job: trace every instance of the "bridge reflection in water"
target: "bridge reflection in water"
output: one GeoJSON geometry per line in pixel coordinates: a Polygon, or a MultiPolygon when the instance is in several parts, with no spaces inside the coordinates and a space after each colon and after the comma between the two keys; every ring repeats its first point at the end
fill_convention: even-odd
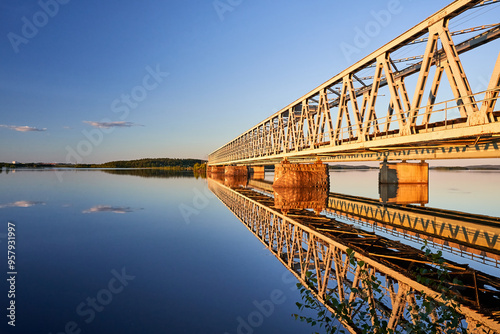
{"type": "MultiPolygon", "coordinates": [[[[489,273],[446,259],[443,264],[452,279],[458,278],[462,283],[456,296],[460,304],[459,310],[471,333],[500,333],[500,280],[498,273],[500,254],[500,246],[497,240],[500,233],[499,218],[488,217],[422,207],[385,204],[375,200],[308,189],[309,195],[301,195],[289,190],[285,192],[275,192],[271,183],[261,180],[235,179],[219,176],[219,180],[208,178],[208,187],[306,288],[311,282],[305,274],[309,271],[315,279],[311,293],[333,313],[333,308],[326,301],[333,292],[338,293],[340,302],[347,300],[352,301],[363,298],[360,266],[349,263],[348,249],[354,249],[356,261],[364,261],[366,268],[383,283],[382,290],[386,298],[373,302],[379,315],[385,314],[389,326],[397,332],[406,321],[418,322],[418,316],[407,311],[418,303],[415,296],[422,293],[440,302],[442,293],[431,288],[435,277],[432,273],[427,276],[432,284],[424,285],[416,280],[416,274],[422,267],[433,273],[432,264],[423,251],[391,237],[396,236],[418,242],[426,241],[443,248],[448,255],[454,253],[489,266],[489,273]]],[[[352,324],[342,323],[352,333],[360,331],[352,324]]]]}

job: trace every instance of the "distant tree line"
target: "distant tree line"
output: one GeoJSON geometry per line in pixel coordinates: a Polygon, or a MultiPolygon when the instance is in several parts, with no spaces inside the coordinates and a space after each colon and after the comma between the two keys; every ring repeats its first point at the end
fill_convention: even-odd
{"type": "Polygon", "coordinates": [[[193,171],[180,170],[167,170],[160,168],[148,168],[144,169],[104,169],[102,172],[115,175],[120,175],[135,176],[147,178],[188,178],[193,177],[193,171]]]}
{"type": "Polygon", "coordinates": [[[50,163],[18,163],[14,164],[10,163],[0,163],[0,168],[6,167],[7,168],[59,168],[63,167],[72,168],[158,168],[168,170],[187,170],[202,171],[206,169],[206,161],[199,159],[160,158],[145,158],[147,159],[142,159],[126,161],[113,161],[100,164],[86,164],[50,163]]]}
{"type": "Polygon", "coordinates": [[[144,159],[125,161],[114,161],[96,165],[91,165],[91,167],[98,168],[159,168],[186,169],[196,169],[193,167],[197,166],[198,169],[200,165],[204,165],[206,161],[198,159],[188,159],[166,158],[159,158],[155,159],[144,159]]]}

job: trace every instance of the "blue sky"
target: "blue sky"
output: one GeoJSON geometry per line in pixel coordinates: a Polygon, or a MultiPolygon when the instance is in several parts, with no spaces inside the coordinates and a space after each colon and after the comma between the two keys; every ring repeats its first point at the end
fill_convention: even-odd
{"type": "Polygon", "coordinates": [[[342,51],[340,43],[352,43],[358,27],[373,19],[373,13],[387,8],[390,1],[274,0],[215,0],[151,1],[3,0],[0,4],[0,109],[0,161],[29,161],[62,162],[68,160],[86,163],[98,163],[112,160],[154,157],[206,158],[209,153],[304,94],[446,5],[448,1],[427,1],[395,0],[398,11],[370,42],[348,60],[342,51]]]}

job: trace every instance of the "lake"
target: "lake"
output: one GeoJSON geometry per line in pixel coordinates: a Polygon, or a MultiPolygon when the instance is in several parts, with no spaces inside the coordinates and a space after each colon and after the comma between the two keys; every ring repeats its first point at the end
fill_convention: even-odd
{"type": "MultiPolygon", "coordinates": [[[[13,286],[5,278],[0,285],[4,313],[0,328],[1,333],[290,333],[310,333],[314,330],[310,325],[294,320],[291,314],[299,312],[295,304],[301,297],[296,288],[296,279],[208,188],[206,179],[193,177],[193,173],[177,173],[113,170],[4,170],[0,175],[2,190],[0,194],[0,245],[3,255],[3,277],[9,278],[7,251],[9,226],[13,228],[15,244],[15,296],[7,297],[13,286]],[[15,328],[8,324],[7,307],[15,300],[15,328]]],[[[429,206],[500,217],[498,203],[500,172],[482,172],[430,171],[429,206]]],[[[336,171],[330,173],[331,191],[341,193],[378,199],[377,170],[362,171],[336,171]]]]}

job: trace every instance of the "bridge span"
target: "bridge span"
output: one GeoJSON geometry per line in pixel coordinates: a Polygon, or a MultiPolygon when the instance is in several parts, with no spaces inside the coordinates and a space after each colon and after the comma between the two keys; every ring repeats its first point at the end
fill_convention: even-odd
{"type": "Polygon", "coordinates": [[[491,47],[485,48],[487,44],[497,46],[495,53],[499,51],[500,24],[496,21],[456,31],[451,30],[454,22],[461,22],[479,8],[496,4],[500,1],[458,0],[445,7],[383,46],[216,150],[209,155],[209,166],[245,165],[266,165],[279,163],[285,159],[296,163],[320,160],[325,162],[346,161],[367,161],[490,158],[500,158],[500,112],[496,105],[500,90],[500,53],[492,56],[493,62],[485,65],[483,49],[491,55],[491,47]],[[475,74],[465,71],[462,60],[463,55],[478,57],[476,62],[487,68],[489,73],[487,85],[473,91],[468,77],[475,74]],[[413,51],[410,57],[399,58],[395,56],[413,51]]]}

